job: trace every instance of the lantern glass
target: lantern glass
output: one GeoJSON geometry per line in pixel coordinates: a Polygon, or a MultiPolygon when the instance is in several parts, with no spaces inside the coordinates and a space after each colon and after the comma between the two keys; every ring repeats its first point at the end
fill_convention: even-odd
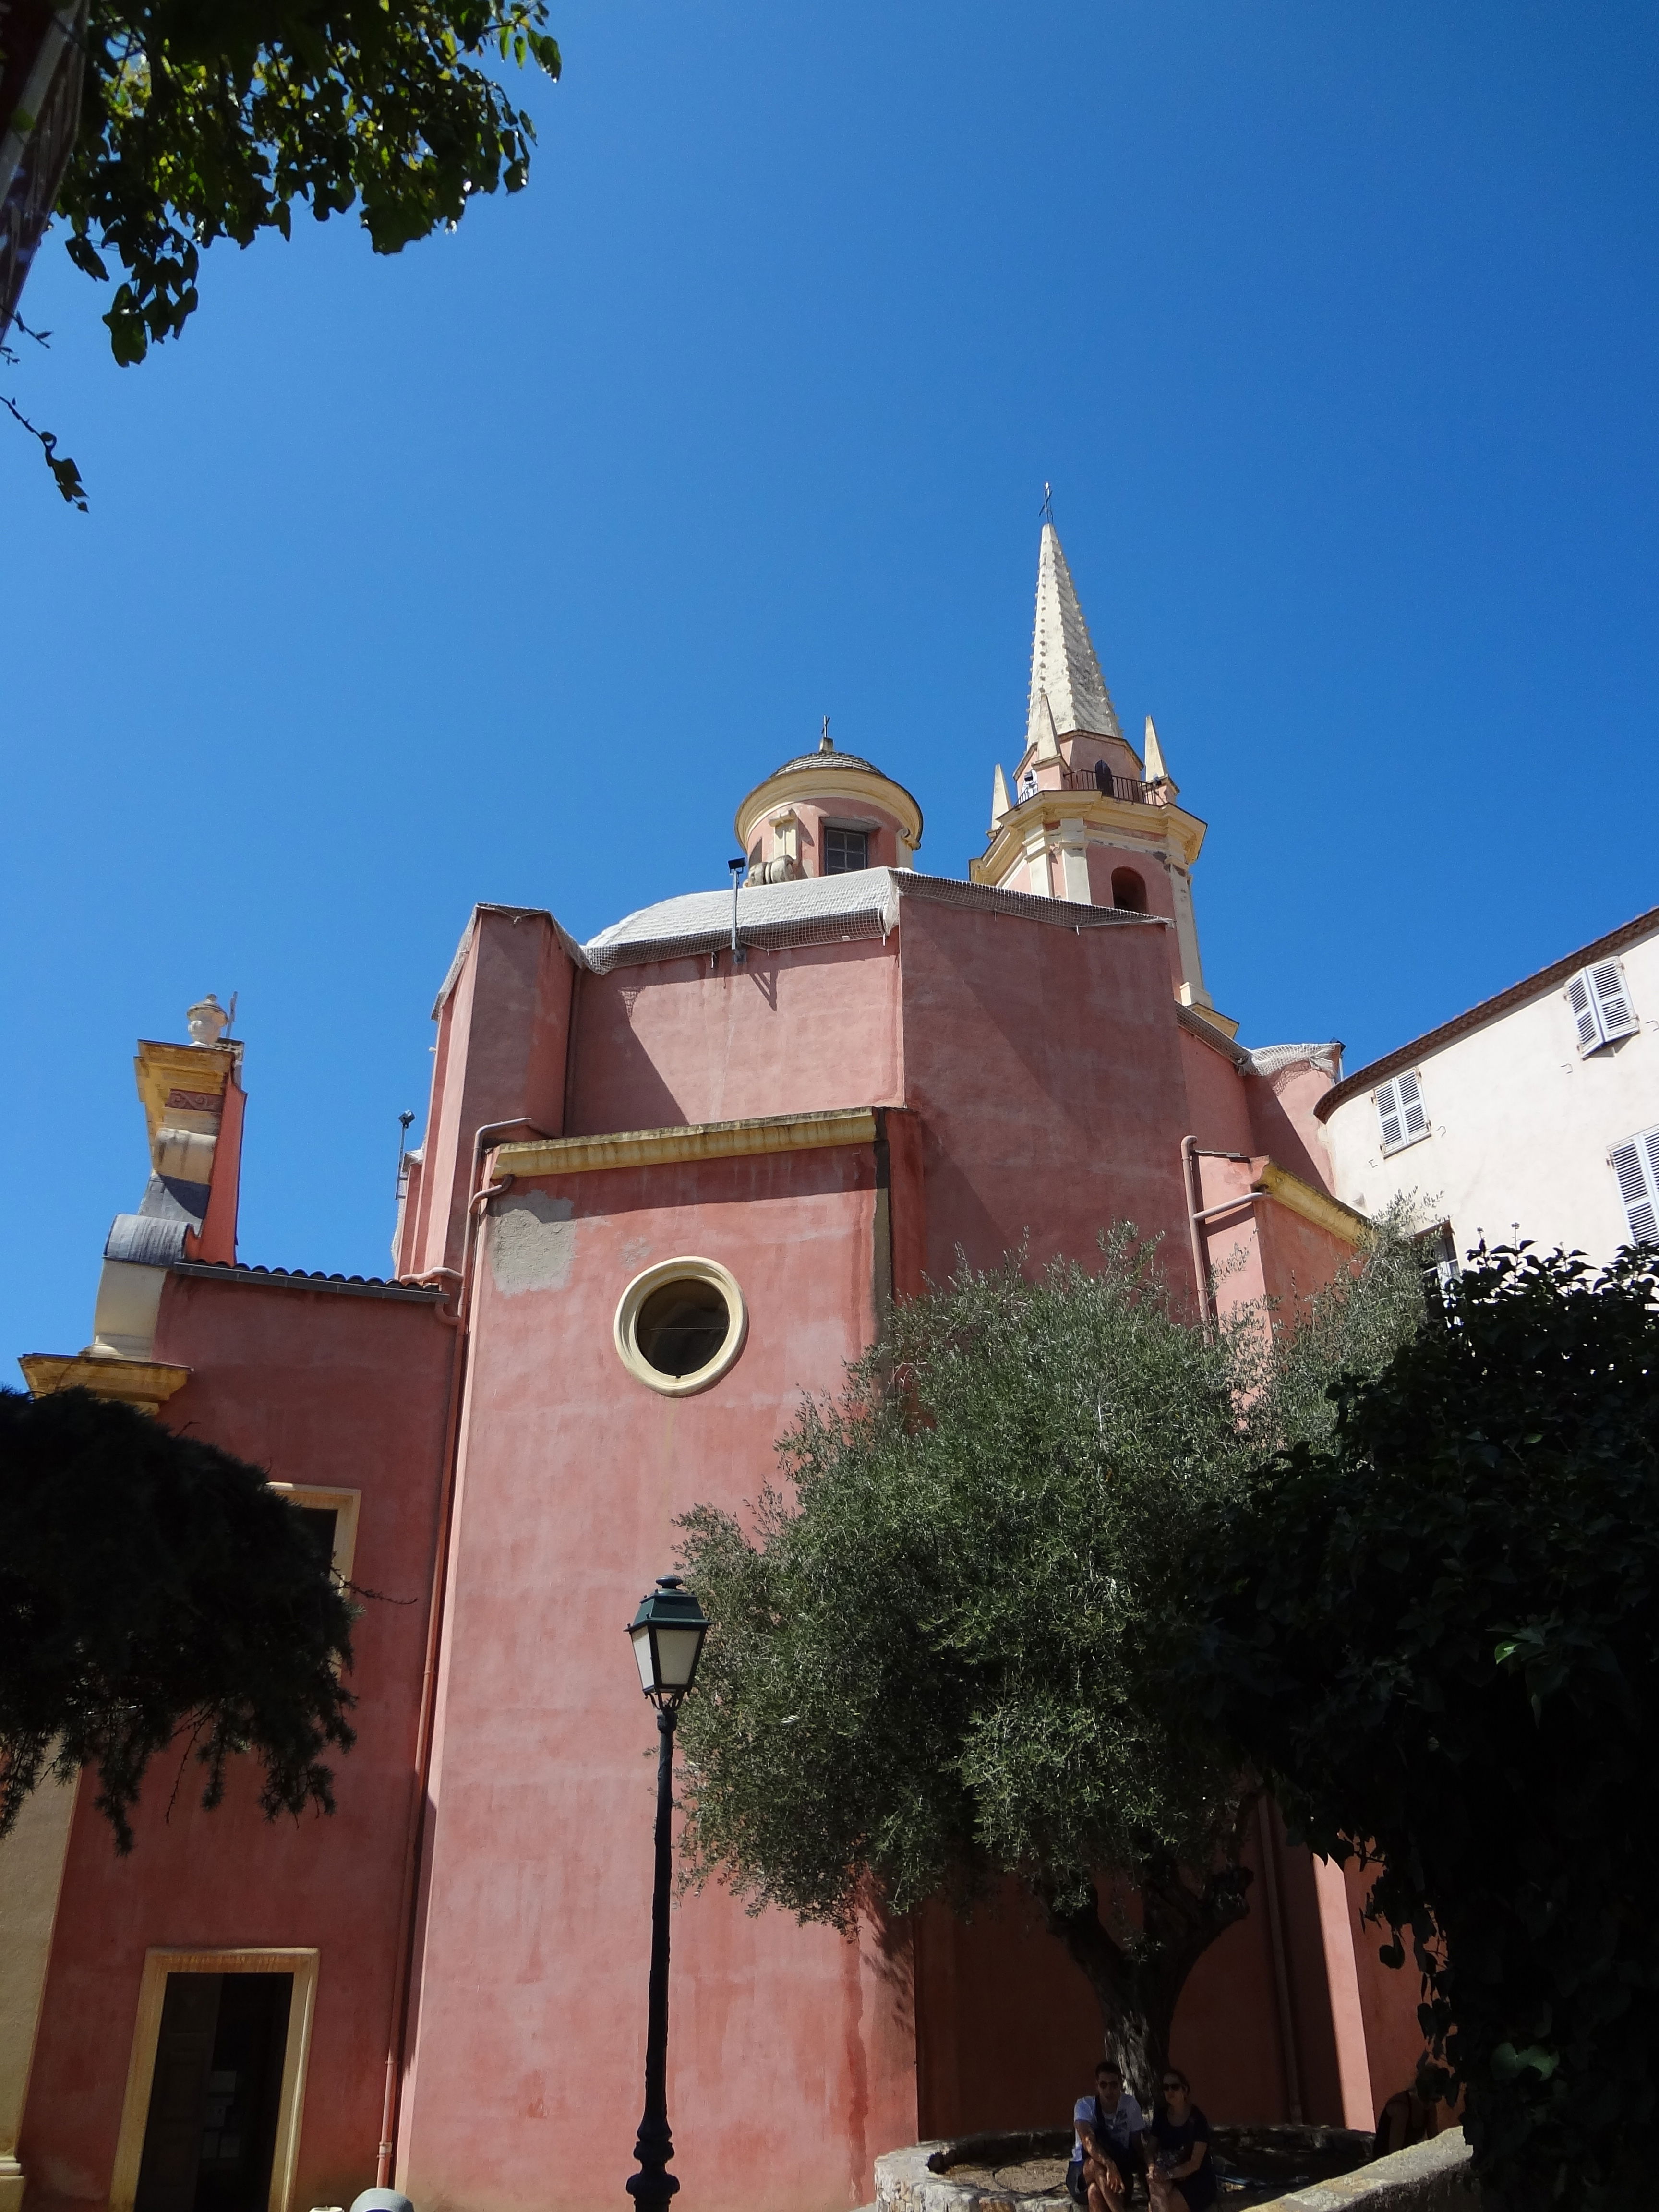
{"type": "Polygon", "coordinates": [[[690,1688],[695,1675],[704,1633],[702,1626],[659,1626],[653,1631],[659,1686],[665,1689],[684,1691],[690,1688]]]}
{"type": "Polygon", "coordinates": [[[693,1686],[704,1638],[710,1625],[696,1600],[678,1577],[660,1577],[656,1589],[643,1599],[629,1630],[642,1690],[661,1707],[674,1707],[693,1686]]]}

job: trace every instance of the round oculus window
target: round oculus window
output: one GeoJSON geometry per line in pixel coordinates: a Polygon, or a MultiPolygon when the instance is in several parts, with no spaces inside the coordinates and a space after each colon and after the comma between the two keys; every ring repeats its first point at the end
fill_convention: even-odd
{"type": "Polygon", "coordinates": [[[634,1279],[623,1293],[616,1314],[615,1341],[622,1362],[637,1379],[666,1395],[689,1395],[710,1387],[726,1372],[740,1353],[746,1334],[746,1305],[734,1277],[716,1261],[684,1256],[660,1263],[634,1279]]]}

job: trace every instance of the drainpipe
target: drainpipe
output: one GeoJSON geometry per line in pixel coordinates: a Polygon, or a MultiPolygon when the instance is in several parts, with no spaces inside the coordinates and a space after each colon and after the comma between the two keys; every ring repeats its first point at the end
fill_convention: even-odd
{"type": "Polygon", "coordinates": [[[1199,1225],[1201,1188],[1198,1186],[1196,1164],[1197,1139],[1189,1133],[1181,1141],[1182,1176],[1187,1206],[1190,1249],[1204,1333],[1207,1340],[1212,1329],[1212,1289],[1199,1225]]]}
{"type": "Polygon", "coordinates": [[[478,1188],[486,1143],[526,1129],[539,1138],[547,1134],[524,1117],[483,1125],[476,1131],[461,1268],[429,1270],[417,1280],[444,1279],[456,1284],[454,1313],[438,1316],[455,1330],[439,1503],[437,1530],[410,1798],[398,1922],[401,1939],[395,1964],[375,2186],[390,2185],[397,2138],[398,2092],[405,2047],[417,1912],[422,1839],[429,1779],[443,1611],[470,1339],[470,1322],[480,1224],[489,1202],[507,1191],[515,1179],[510,1175],[478,1188]]]}
{"type": "Polygon", "coordinates": [[[1181,1142],[1182,1174],[1187,1202],[1190,1246],[1205,1337],[1210,1339],[1219,1322],[1200,1225],[1213,1217],[1255,1204],[1252,1194],[1247,1193],[1208,1208],[1203,1207],[1196,1161],[1202,1158],[1213,1158],[1248,1164],[1251,1155],[1199,1146],[1195,1135],[1188,1133],[1181,1142]]]}
{"type": "Polygon", "coordinates": [[[1288,2118],[1290,2123],[1300,2124],[1304,2118],[1300,2074],[1283,1914],[1283,1905],[1279,1856],[1271,1802],[1265,1795],[1257,1800],[1256,1816],[1263,1873],[1288,2118]]]}

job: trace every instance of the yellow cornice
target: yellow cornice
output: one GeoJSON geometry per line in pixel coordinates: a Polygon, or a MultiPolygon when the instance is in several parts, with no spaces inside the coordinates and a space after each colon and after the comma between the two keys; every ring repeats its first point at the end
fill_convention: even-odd
{"type": "Polygon", "coordinates": [[[127,1403],[151,1415],[189,1380],[191,1370],[187,1366],[84,1354],[70,1356],[34,1354],[20,1356],[19,1363],[33,1397],[39,1398],[74,1388],[84,1388],[100,1398],[127,1403]]]}
{"type": "Polygon", "coordinates": [[[497,1174],[536,1177],[873,1143],[877,1133],[876,1109],[865,1107],[779,1116],[760,1117],[584,1137],[506,1144],[494,1150],[493,1158],[497,1174]]]}
{"type": "Polygon", "coordinates": [[[1176,848],[1183,865],[1192,866],[1202,845],[1207,824],[1178,806],[1152,807],[1093,793],[1039,790],[1003,816],[985,853],[969,864],[971,880],[996,884],[1023,858],[1028,830],[1045,821],[1081,820],[1091,829],[1125,835],[1126,846],[1167,842],[1176,848]]]}
{"type": "Polygon", "coordinates": [[[1363,1213],[1329,1195],[1268,1159],[1253,1182],[1251,1193],[1268,1195],[1318,1226],[1352,1244],[1368,1243],[1374,1233],[1372,1223],[1363,1213]]]}
{"type": "Polygon", "coordinates": [[[896,818],[906,829],[907,840],[914,850],[920,847],[923,821],[919,805],[908,792],[880,772],[843,766],[818,770],[808,766],[775,775],[744,796],[733,823],[739,844],[747,849],[753,832],[762,818],[783,805],[805,801],[833,810],[845,799],[861,799],[896,818]]]}
{"type": "Polygon", "coordinates": [[[231,1046],[198,1046],[141,1040],[134,1064],[137,1091],[145,1112],[153,1158],[157,1130],[167,1118],[166,1101],[173,1089],[214,1095],[221,1103],[229,1078],[237,1065],[238,1049],[231,1046]]]}

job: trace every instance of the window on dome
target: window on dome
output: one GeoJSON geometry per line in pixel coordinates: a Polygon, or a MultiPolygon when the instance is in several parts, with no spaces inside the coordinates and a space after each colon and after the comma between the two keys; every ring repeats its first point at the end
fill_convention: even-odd
{"type": "Polygon", "coordinates": [[[825,826],[823,832],[823,872],[829,874],[861,871],[868,866],[868,833],[864,830],[825,826]]]}
{"type": "Polygon", "coordinates": [[[1144,880],[1136,871],[1120,867],[1113,872],[1111,878],[1112,903],[1116,908],[1141,914],[1148,913],[1147,894],[1144,880]]]}

